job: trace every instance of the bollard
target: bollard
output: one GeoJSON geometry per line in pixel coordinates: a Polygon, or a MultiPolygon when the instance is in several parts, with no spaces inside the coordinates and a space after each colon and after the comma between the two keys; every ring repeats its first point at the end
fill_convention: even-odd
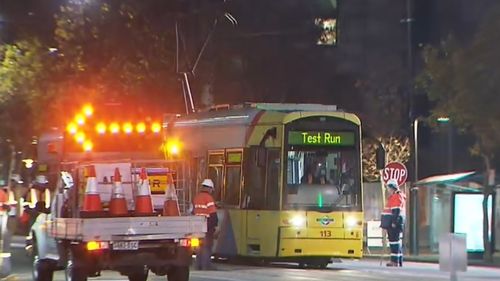
{"type": "Polygon", "coordinates": [[[439,266],[441,271],[450,272],[450,281],[458,281],[457,272],[463,272],[467,271],[467,257],[466,238],[466,234],[450,233],[446,233],[441,235],[439,242],[439,266]]]}

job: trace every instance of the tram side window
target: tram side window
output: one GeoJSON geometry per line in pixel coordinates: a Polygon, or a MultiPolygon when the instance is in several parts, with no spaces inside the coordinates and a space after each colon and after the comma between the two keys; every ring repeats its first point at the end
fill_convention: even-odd
{"type": "Polygon", "coordinates": [[[239,205],[240,186],[241,180],[241,166],[228,166],[226,172],[227,170],[226,177],[226,185],[225,189],[223,202],[228,205],[235,206],[239,205]]]}
{"type": "Polygon", "coordinates": [[[278,210],[280,203],[280,191],[279,187],[280,175],[279,171],[280,163],[280,150],[268,150],[267,159],[266,192],[266,209],[273,210],[278,210]]]}
{"type": "Polygon", "coordinates": [[[239,206],[240,201],[241,179],[241,169],[242,159],[243,155],[242,150],[227,150],[226,153],[225,162],[226,166],[225,181],[225,187],[223,193],[223,200],[224,204],[231,206],[239,206]]]}
{"type": "Polygon", "coordinates": [[[223,179],[224,177],[223,172],[224,156],[223,151],[215,151],[213,152],[209,152],[209,156],[208,159],[209,163],[208,172],[207,176],[214,182],[214,187],[215,189],[213,195],[215,202],[221,202],[222,198],[223,179]]]}
{"type": "Polygon", "coordinates": [[[201,157],[199,158],[195,158],[195,166],[194,175],[196,175],[195,180],[195,182],[191,185],[190,190],[192,198],[193,198],[196,193],[198,192],[202,182],[206,177],[206,161],[205,157],[201,157]]]}
{"type": "Polygon", "coordinates": [[[215,189],[212,195],[213,195],[214,199],[216,202],[220,202],[222,197],[221,198],[222,192],[222,170],[223,172],[222,166],[209,166],[208,174],[208,178],[212,179],[214,183],[214,187],[215,189]]]}
{"type": "Polygon", "coordinates": [[[258,155],[259,147],[250,147],[245,153],[244,161],[245,161],[243,168],[244,174],[244,192],[242,198],[242,208],[255,210],[264,208],[266,200],[265,199],[265,163],[259,166],[259,160],[258,155]]]}

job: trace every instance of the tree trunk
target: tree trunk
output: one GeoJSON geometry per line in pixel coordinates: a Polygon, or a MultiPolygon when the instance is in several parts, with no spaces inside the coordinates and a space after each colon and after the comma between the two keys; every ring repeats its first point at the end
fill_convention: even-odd
{"type": "Polygon", "coordinates": [[[484,154],[483,157],[485,164],[485,172],[483,192],[483,201],[482,205],[483,213],[483,243],[484,249],[483,260],[488,262],[492,261],[492,248],[491,241],[489,235],[490,226],[489,222],[488,205],[488,198],[492,193],[491,191],[492,189],[488,179],[489,179],[489,173],[491,169],[491,165],[490,158],[484,154]]]}

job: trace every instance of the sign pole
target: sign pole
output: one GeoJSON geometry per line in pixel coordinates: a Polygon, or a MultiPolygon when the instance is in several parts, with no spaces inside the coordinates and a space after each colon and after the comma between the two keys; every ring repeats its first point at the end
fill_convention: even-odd
{"type": "MultiPolygon", "coordinates": [[[[381,267],[385,256],[387,252],[387,233],[385,229],[382,229],[382,253],[380,259],[380,265],[381,267]]],[[[380,173],[381,192],[382,196],[382,209],[385,209],[386,202],[385,187],[385,183],[383,179],[383,169],[379,171],[380,173]]]]}

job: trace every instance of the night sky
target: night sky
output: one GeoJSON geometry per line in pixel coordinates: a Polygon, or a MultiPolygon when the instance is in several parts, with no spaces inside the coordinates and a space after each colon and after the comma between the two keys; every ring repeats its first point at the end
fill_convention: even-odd
{"type": "MultiPolygon", "coordinates": [[[[175,1],[143,1],[146,20],[160,33],[173,34],[175,18],[180,25],[183,38],[180,51],[180,70],[190,72],[205,39],[210,32],[215,17],[219,19],[217,26],[191,78],[195,102],[200,107],[213,103],[239,103],[245,101],[284,102],[305,102],[335,104],[344,109],[355,112],[363,118],[366,129],[408,134],[408,98],[407,85],[409,69],[406,24],[400,23],[406,16],[406,1],[382,0],[359,0],[339,1],[321,0],[179,0],[175,1]],[[335,34],[337,40],[331,45],[317,45],[323,30],[319,27],[326,19],[335,19],[337,25],[329,35],[335,34]],[[375,101],[385,100],[390,104],[380,109],[374,106],[375,101]],[[376,128],[377,124],[390,123],[392,127],[376,128]],[[391,122],[397,114],[401,119],[401,123],[391,122]]],[[[492,6],[494,1],[482,0],[471,1],[459,0],[414,0],[411,44],[414,64],[413,75],[417,75],[422,67],[420,52],[425,44],[436,44],[452,33],[465,45],[473,37],[481,20],[492,6]]],[[[99,0],[55,0],[51,1],[29,0],[15,1],[1,0],[0,5],[0,40],[5,43],[11,43],[24,38],[37,37],[48,47],[57,46],[54,37],[54,14],[59,12],[60,5],[70,2],[95,3],[99,0]]],[[[152,88],[158,92],[164,92],[173,108],[183,111],[182,96],[178,79],[169,79],[166,88],[152,88]]],[[[415,111],[421,114],[428,113],[428,102],[417,100],[415,111]]],[[[173,54],[164,69],[175,78],[175,67],[173,54]]],[[[170,45],[166,47],[175,50],[175,40],[171,38],[170,45]]],[[[138,44],[134,38],[129,38],[130,45],[138,44]]],[[[114,5],[121,1],[106,1],[114,5]]]]}

